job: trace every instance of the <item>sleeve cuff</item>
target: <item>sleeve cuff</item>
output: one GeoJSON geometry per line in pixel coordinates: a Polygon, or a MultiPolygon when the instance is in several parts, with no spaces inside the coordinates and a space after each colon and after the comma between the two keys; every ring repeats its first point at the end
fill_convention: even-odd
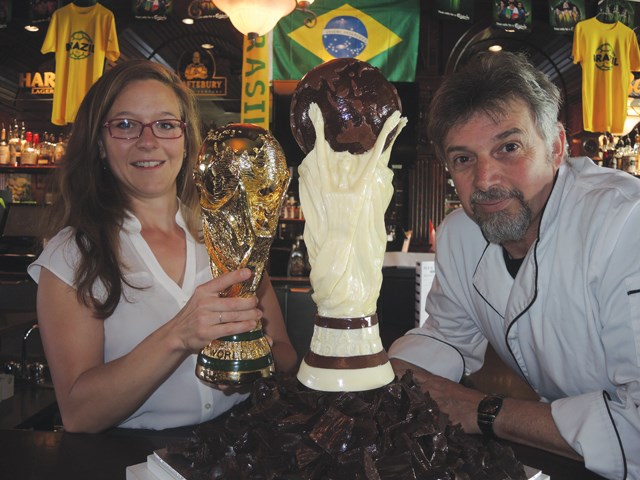
{"type": "Polygon", "coordinates": [[[413,364],[429,372],[457,382],[461,380],[464,373],[464,361],[462,355],[453,347],[444,342],[432,337],[422,334],[409,332],[394,342],[391,346],[388,353],[389,358],[396,358],[413,364]]]}
{"type": "Polygon", "coordinates": [[[626,472],[624,454],[621,447],[619,438],[605,398],[605,392],[592,392],[587,394],[559,399],[551,403],[551,410],[554,421],[565,441],[584,458],[586,468],[607,478],[616,479],[624,479],[626,472]]]}

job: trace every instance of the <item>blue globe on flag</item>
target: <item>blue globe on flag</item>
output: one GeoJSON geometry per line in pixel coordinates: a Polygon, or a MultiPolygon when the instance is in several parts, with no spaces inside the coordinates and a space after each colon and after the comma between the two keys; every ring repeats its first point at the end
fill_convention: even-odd
{"type": "Polygon", "coordinates": [[[335,58],[354,58],[362,52],[366,48],[368,41],[368,32],[363,22],[356,17],[350,16],[338,16],[329,21],[323,31],[322,38],[324,49],[335,58]]]}

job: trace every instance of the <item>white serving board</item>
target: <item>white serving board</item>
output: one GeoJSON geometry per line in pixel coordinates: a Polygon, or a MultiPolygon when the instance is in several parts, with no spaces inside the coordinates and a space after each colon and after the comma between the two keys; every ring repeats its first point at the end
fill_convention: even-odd
{"type": "Polygon", "coordinates": [[[126,480],[161,480],[149,470],[147,462],[137,464],[126,468],[126,480]]]}
{"type": "MultiPolygon", "coordinates": [[[[147,457],[147,462],[128,467],[126,470],[126,480],[188,480],[176,471],[155,452],[147,457]]],[[[525,466],[525,470],[528,480],[550,480],[550,477],[539,470],[531,467],[525,466]]]]}

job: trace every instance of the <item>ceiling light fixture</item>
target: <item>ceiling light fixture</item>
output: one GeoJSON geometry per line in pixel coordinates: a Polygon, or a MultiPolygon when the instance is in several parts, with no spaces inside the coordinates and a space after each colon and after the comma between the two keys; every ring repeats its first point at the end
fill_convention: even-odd
{"type": "Polygon", "coordinates": [[[213,49],[214,47],[214,45],[209,43],[203,43],[202,45],[201,43],[201,48],[208,50],[213,49]]]}
{"type": "Polygon", "coordinates": [[[236,29],[245,35],[253,42],[258,37],[266,34],[273,29],[280,19],[290,14],[292,11],[297,10],[309,15],[311,18],[304,21],[306,26],[311,27],[315,25],[316,15],[307,8],[314,2],[312,0],[214,0],[216,7],[226,14],[236,29]]]}
{"type": "Polygon", "coordinates": [[[182,23],[187,24],[185,25],[190,25],[194,24],[194,19],[189,17],[186,17],[182,19],[182,23]]]}
{"type": "Polygon", "coordinates": [[[39,27],[35,25],[27,25],[23,28],[26,30],[30,32],[35,32],[39,31],[39,27]]]}
{"type": "Polygon", "coordinates": [[[498,52],[502,50],[503,49],[502,46],[495,44],[488,47],[488,50],[492,52],[498,52]]]}

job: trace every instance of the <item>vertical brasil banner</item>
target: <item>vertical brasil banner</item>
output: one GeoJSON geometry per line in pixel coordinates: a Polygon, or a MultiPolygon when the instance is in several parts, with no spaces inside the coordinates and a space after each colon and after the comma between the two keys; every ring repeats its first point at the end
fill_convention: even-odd
{"type": "Polygon", "coordinates": [[[269,50],[266,36],[259,36],[252,42],[245,36],[243,42],[243,59],[241,105],[241,122],[255,124],[269,131],[270,113],[269,106],[270,102],[269,77],[269,50]]]}
{"type": "Polygon", "coordinates": [[[298,10],[280,20],[273,32],[273,80],[298,80],[307,72],[319,64],[337,58],[356,58],[378,67],[389,81],[411,82],[415,80],[420,21],[419,0],[381,0],[375,3],[368,0],[326,0],[312,4],[311,9],[317,16],[317,23],[311,28],[305,26],[304,21],[308,16],[298,10]]]}

